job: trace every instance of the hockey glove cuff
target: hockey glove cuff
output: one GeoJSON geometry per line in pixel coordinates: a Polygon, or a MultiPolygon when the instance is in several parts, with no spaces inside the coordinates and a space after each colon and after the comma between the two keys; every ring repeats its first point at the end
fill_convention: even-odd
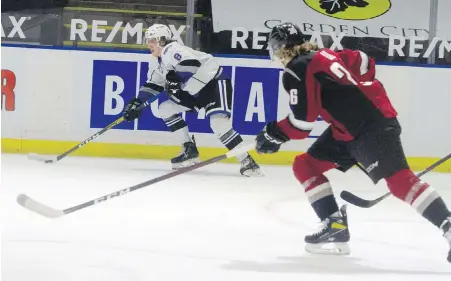
{"type": "Polygon", "coordinates": [[[138,97],[141,100],[147,100],[151,98],[160,94],[160,92],[164,91],[164,87],[157,85],[153,83],[146,82],[145,84],[140,87],[138,97]]]}
{"type": "Polygon", "coordinates": [[[175,72],[175,71],[172,70],[167,73],[166,77],[165,90],[169,98],[170,96],[176,95],[180,92],[182,91],[182,84],[179,78],[175,72]]]}
{"type": "Polygon", "coordinates": [[[278,152],[282,144],[290,140],[280,129],[277,125],[277,121],[270,121],[265,127],[256,137],[256,151],[261,154],[262,153],[269,154],[278,152]]]}
{"type": "Polygon", "coordinates": [[[191,110],[195,109],[198,111],[200,107],[198,103],[197,99],[188,92],[181,89],[182,84],[175,72],[176,71],[170,70],[166,76],[166,81],[165,88],[168,98],[178,104],[191,109],[191,110]]]}

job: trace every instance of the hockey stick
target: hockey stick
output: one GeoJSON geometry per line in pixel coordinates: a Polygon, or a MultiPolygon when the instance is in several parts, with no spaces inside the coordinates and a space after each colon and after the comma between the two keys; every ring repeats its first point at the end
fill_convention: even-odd
{"type": "MultiPolygon", "coordinates": [[[[377,204],[383,200],[391,195],[391,192],[389,192],[380,197],[373,200],[367,200],[359,197],[352,193],[348,191],[342,191],[340,195],[342,199],[352,204],[362,208],[369,208],[377,204]]],[[[417,175],[419,177],[420,177],[429,172],[438,166],[450,159],[451,159],[451,152],[450,154],[439,160],[417,175]]],[[[363,168],[359,166],[359,168],[363,169],[363,168]]]]}
{"type": "MultiPolygon", "coordinates": [[[[125,119],[122,115],[121,117],[117,119],[101,130],[80,143],[62,154],[58,156],[49,159],[49,158],[35,153],[31,153],[26,156],[30,160],[34,160],[47,163],[54,163],[64,158],[71,153],[77,150],[106,132],[117,125],[123,122],[125,119]]],[[[158,94],[149,100],[140,105],[139,109],[142,109],[154,101],[158,98],[158,94]]]]}
{"type": "Polygon", "coordinates": [[[235,150],[232,150],[224,154],[196,164],[176,170],[161,176],[141,183],[106,195],[84,203],[62,210],[53,208],[45,205],[35,200],[24,194],[19,194],[17,198],[18,203],[25,208],[48,218],[58,218],[79,210],[86,208],[111,199],[117,197],[124,195],[142,188],[171,178],[208,165],[214,163],[218,162],[227,158],[231,158],[251,150],[255,147],[254,143],[235,150]]]}

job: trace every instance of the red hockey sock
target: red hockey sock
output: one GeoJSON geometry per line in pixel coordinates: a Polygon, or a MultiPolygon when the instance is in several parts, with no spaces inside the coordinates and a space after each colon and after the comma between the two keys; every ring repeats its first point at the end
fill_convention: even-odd
{"type": "Polygon", "coordinates": [[[334,213],[338,211],[338,206],[334,197],[332,188],[327,178],[322,174],[325,172],[337,166],[331,162],[318,160],[306,153],[296,157],[293,166],[293,171],[295,176],[302,185],[311,204],[321,221],[322,221],[334,213]]]}
{"type": "Polygon", "coordinates": [[[441,225],[444,220],[448,217],[450,213],[443,200],[435,190],[426,183],[422,181],[409,169],[404,169],[387,178],[386,179],[388,186],[393,195],[409,204],[413,207],[424,217],[438,227],[441,225]]]}

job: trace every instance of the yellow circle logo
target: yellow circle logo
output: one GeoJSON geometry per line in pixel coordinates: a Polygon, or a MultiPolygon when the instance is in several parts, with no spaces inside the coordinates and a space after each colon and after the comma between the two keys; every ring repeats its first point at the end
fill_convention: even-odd
{"type": "Polygon", "coordinates": [[[319,0],[304,0],[305,4],[314,10],[324,15],[335,18],[339,19],[348,20],[366,20],[370,19],[375,18],[384,14],[391,8],[391,0],[319,0]]]}

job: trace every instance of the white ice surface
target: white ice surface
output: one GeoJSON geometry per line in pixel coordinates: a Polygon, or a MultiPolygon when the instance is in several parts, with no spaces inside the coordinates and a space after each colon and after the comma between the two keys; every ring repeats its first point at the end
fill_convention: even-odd
{"type": "MultiPolygon", "coordinates": [[[[316,256],[305,253],[303,240],[305,235],[316,229],[317,219],[301,188],[287,166],[263,166],[266,178],[244,178],[239,175],[237,164],[215,164],[73,213],[58,219],[47,219],[25,209],[16,203],[16,197],[20,192],[50,206],[63,209],[170,172],[169,163],[164,161],[105,159],[70,157],[52,165],[27,160],[25,156],[3,154],[0,202],[3,224],[2,259],[2,281],[136,281],[153,280],[157,281],[190,280],[200,281],[281,280],[311,281],[318,280],[409,280],[451,280],[451,265],[445,261],[448,247],[439,230],[432,226],[408,206],[392,197],[369,209],[363,209],[350,205],[348,209],[352,239],[350,256],[316,256]]],[[[357,169],[344,174],[333,171],[327,174],[333,185],[340,204],[339,192],[344,188],[366,198],[376,198],[387,191],[384,181],[375,186],[357,169]]],[[[451,206],[451,174],[430,173],[423,177],[439,191],[451,206]]]]}

